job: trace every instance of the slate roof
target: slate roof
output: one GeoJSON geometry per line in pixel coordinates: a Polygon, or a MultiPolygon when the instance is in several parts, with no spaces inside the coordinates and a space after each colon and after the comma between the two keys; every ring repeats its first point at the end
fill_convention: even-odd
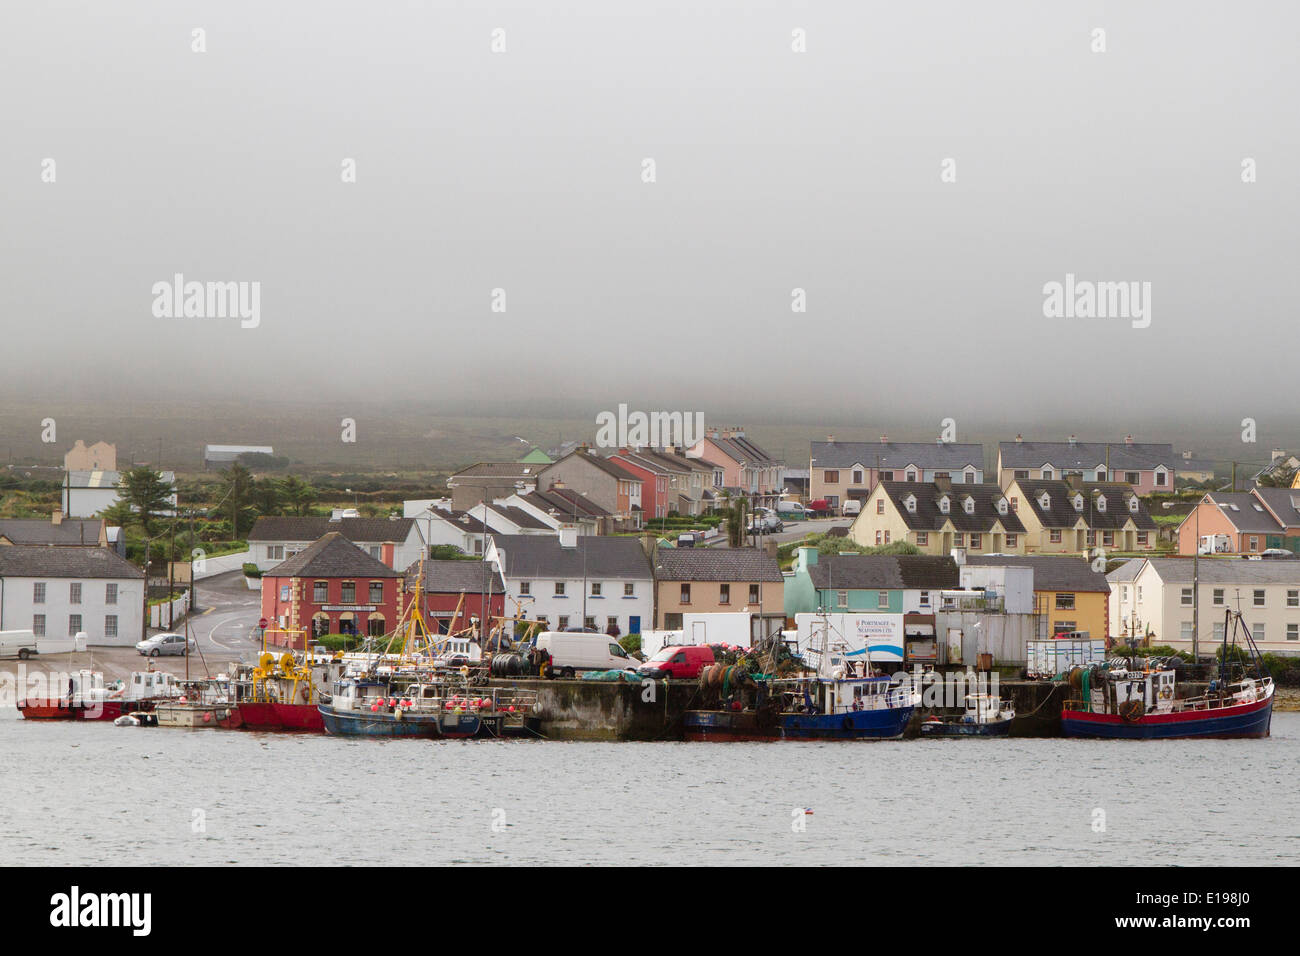
{"type": "Polygon", "coordinates": [[[571,548],[562,547],[558,536],[492,534],[492,539],[498,548],[505,551],[505,573],[507,577],[519,579],[540,578],[582,578],[602,578],[650,579],[652,575],[650,563],[637,538],[587,535],[578,536],[576,546],[571,548]]]}
{"type": "Polygon", "coordinates": [[[1000,556],[967,554],[966,564],[1005,567],[1030,567],[1033,571],[1033,586],[1035,591],[1079,591],[1109,592],[1108,577],[1101,572],[1093,571],[1089,562],[1076,556],[1064,555],[1014,555],[1000,556]]]}
{"type": "Polygon", "coordinates": [[[811,442],[810,458],[815,459],[814,468],[846,468],[859,464],[868,468],[874,468],[878,460],[881,470],[903,471],[910,464],[921,469],[960,471],[969,466],[984,471],[984,450],[982,444],[972,443],[908,442],[811,442]]]}
{"type": "Polygon", "coordinates": [[[553,509],[561,519],[566,516],[572,517],[576,513],[578,517],[600,517],[609,516],[610,512],[580,493],[568,488],[553,488],[544,490],[539,489],[522,496],[523,500],[548,513],[553,509]]]}
{"type": "Polygon", "coordinates": [[[1165,443],[1087,442],[1057,442],[1005,441],[998,444],[1001,468],[1037,468],[1048,462],[1056,469],[1091,469],[1107,463],[1107,449],[1109,449],[1109,467],[1112,472],[1124,470],[1151,470],[1162,464],[1173,474],[1181,457],[1175,455],[1172,444],[1165,443]]]}
{"type": "Polygon", "coordinates": [[[401,577],[400,573],[390,568],[355,545],[339,531],[327,533],[300,552],[264,572],[265,577],[356,577],[360,578],[401,577]]]}
{"type": "Polygon", "coordinates": [[[655,557],[655,576],[659,581],[756,582],[780,582],[784,580],[778,561],[761,550],[753,548],[664,548],[657,551],[655,557]]]}
{"type": "Polygon", "coordinates": [[[640,483],[644,480],[638,475],[623,467],[617,462],[586,451],[578,450],[560,461],[566,461],[570,458],[579,457],[609,475],[619,480],[632,481],[640,483]]]}
{"type": "MultiPolygon", "coordinates": [[[[1300,489],[1269,487],[1261,486],[1254,489],[1254,493],[1273,514],[1283,526],[1290,528],[1300,526],[1300,489]]],[[[1220,496],[1216,494],[1212,496],[1216,499],[1220,496]]]]}
{"type": "Polygon", "coordinates": [[[535,480],[538,473],[548,466],[544,463],[530,462],[477,462],[454,473],[449,480],[454,480],[461,477],[489,477],[516,478],[522,480],[535,480]]]}
{"type": "Polygon", "coordinates": [[[15,546],[0,547],[0,578],[15,577],[47,577],[125,579],[144,579],[144,572],[108,548],[29,546],[15,546]]]}
{"type": "Polygon", "coordinates": [[[350,541],[370,543],[405,542],[417,518],[378,518],[350,517],[333,520],[323,517],[263,516],[258,518],[248,536],[248,541],[313,541],[332,532],[338,532],[350,541]]]}
{"type": "Polygon", "coordinates": [[[490,530],[477,518],[465,511],[435,508],[432,516],[453,525],[462,531],[477,534],[481,534],[490,530]]]}
{"type": "Polygon", "coordinates": [[[507,519],[520,527],[541,530],[551,530],[551,526],[542,521],[520,507],[493,503],[486,505],[491,511],[507,519]]]}
{"type": "Polygon", "coordinates": [[[809,568],[809,574],[815,589],[916,589],[933,590],[954,589],[959,586],[959,570],[954,560],[947,556],[907,555],[828,555],[819,557],[818,562],[809,568]]]}
{"type": "MultiPolygon", "coordinates": [[[[1201,585],[1210,584],[1242,585],[1293,584],[1300,588],[1300,559],[1278,560],[1220,559],[1204,558],[1199,561],[1197,577],[1201,585]]],[[[1193,578],[1193,558],[1152,558],[1146,559],[1165,582],[1191,582],[1193,578]]],[[[1241,599],[1245,613],[1249,613],[1251,595],[1243,593],[1241,599]]],[[[1236,609],[1236,596],[1228,593],[1229,605],[1236,609]]]]}
{"type": "MultiPolygon", "coordinates": [[[[891,481],[879,483],[911,530],[934,531],[940,529],[950,520],[955,531],[980,533],[991,531],[996,522],[1000,522],[1005,532],[1013,534],[1025,534],[1024,524],[1008,506],[1004,515],[998,512],[997,503],[1007,498],[1000,487],[993,483],[956,483],[946,490],[934,483],[891,481]],[[914,513],[907,510],[905,503],[910,495],[916,497],[916,509],[914,513]],[[949,500],[949,511],[945,514],[940,508],[940,501],[946,495],[949,500]],[[964,510],[967,498],[973,499],[973,513],[969,514],[964,510]]],[[[859,520],[869,521],[871,516],[859,520]]]]}
{"type": "Polygon", "coordinates": [[[780,464],[779,460],[774,458],[759,446],[746,437],[723,438],[720,433],[716,436],[706,436],[715,446],[733,460],[737,462],[744,461],[748,465],[762,465],[780,464]]]}
{"type": "MultiPolygon", "coordinates": [[[[497,593],[505,593],[504,579],[488,562],[480,560],[473,561],[461,560],[430,560],[423,561],[424,573],[423,590],[432,593],[482,593],[489,589],[497,593]]],[[[405,586],[412,591],[419,576],[421,562],[415,561],[405,570],[405,586]]]]}
{"type": "Polygon", "coordinates": [[[1081,482],[1077,489],[1064,480],[1017,479],[1015,483],[1021,493],[1020,508],[1031,508],[1043,526],[1049,528],[1074,528],[1081,518],[1088,528],[1094,530],[1111,530],[1123,528],[1130,518],[1138,530],[1157,530],[1156,524],[1139,496],[1137,512],[1129,511],[1128,499],[1135,495],[1130,484],[1114,482],[1081,482]],[[1083,495],[1083,511],[1076,511],[1072,503],[1077,492],[1083,495]],[[1045,510],[1039,500],[1044,490],[1049,494],[1049,504],[1045,510]],[[1105,510],[1100,510],[1095,504],[1099,498],[1105,498],[1105,510]]]}
{"type": "MultiPolygon", "coordinates": [[[[1250,492],[1216,492],[1206,496],[1210,501],[1217,506],[1226,519],[1241,532],[1263,534],[1277,534],[1283,532],[1283,527],[1265,507],[1263,502],[1250,492]]],[[[1276,496],[1270,496],[1269,504],[1281,504],[1276,496]]],[[[1288,489],[1271,489],[1285,492],[1288,496],[1295,493],[1288,489]]],[[[1186,520],[1196,521],[1194,510],[1186,520]]],[[[1288,500],[1286,510],[1292,510],[1288,500]]]]}
{"type": "Polygon", "coordinates": [[[1117,583],[1130,582],[1134,580],[1146,562],[1147,558],[1131,558],[1106,575],[1107,582],[1117,583]]]}
{"type": "Polygon", "coordinates": [[[0,538],[6,539],[14,545],[98,546],[100,531],[104,524],[103,519],[78,519],[66,518],[58,525],[47,519],[0,519],[0,538]]]}
{"type": "MultiPolygon", "coordinates": [[[[71,488],[116,488],[121,478],[121,473],[117,471],[99,470],[101,471],[71,471],[66,473],[65,486],[71,488]]],[[[175,473],[170,471],[157,472],[162,480],[170,484],[175,484],[175,473]]]]}

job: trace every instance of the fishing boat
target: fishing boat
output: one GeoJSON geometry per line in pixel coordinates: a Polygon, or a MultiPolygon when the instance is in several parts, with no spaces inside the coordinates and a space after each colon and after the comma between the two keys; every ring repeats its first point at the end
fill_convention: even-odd
{"type": "Polygon", "coordinates": [[[1063,736],[1077,738],[1133,739],[1224,738],[1269,737],[1275,685],[1262,665],[1257,647],[1239,612],[1227,610],[1218,679],[1211,681],[1205,694],[1184,698],[1177,697],[1177,670],[1163,659],[1153,659],[1138,670],[1122,659],[1071,670],[1070,685],[1079,694],[1063,706],[1061,724],[1063,736]],[[1239,627],[1251,656],[1251,666],[1229,665],[1229,634],[1234,648],[1239,627]]]}
{"type": "Polygon", "coordinates": [[[239,709],[228,697],[228,691],[219,681],[182,681],[182,694],[177,699],[160,702],[153,709],[157,726],[190,729],[238,729],[242,723],[242,716],[239,709]]]}
{"type": "MultiPolygon", "coordinates": [[[[232,698],[238,704],[244,729],[264,731],[293,731],[324,732],[324,724],[318,706],[321,695],[330,685],[330,681],[341,674],[341,665],[328,654],[315,651],[310,647],[300,655],[290,652],[281,653],[278,658],[266,649],[264,632],[262,651],[255,666],[238,664],[232,677],[232,698]]],[[[285,632],[291,636],[303,632],[285,632]]]]}
{"type": "Polygon", "coordinates": [[[179,683],[172,674],[160,671],[133,672],[129,681],[107,686],[102,672],[82,669],[69,676],[68,694],[59,697],[31,696],[17,701],[17,708],[25,719],[40,720],[115,720],[128,712],[151,712],[157,702],[172,699],[180,695],[179,683]]]}
{"type": "Polygon", "coordinates": [[[958,717],[947,719],[937,716],[928,717],[920,726],[920,736],[933,738],[978,736],[983,737],[1008,736],[1015,714],[1011,702],[1001,700],[998,696],[989,694],[972,694],[965,697],[963,711],[958,717]]]}

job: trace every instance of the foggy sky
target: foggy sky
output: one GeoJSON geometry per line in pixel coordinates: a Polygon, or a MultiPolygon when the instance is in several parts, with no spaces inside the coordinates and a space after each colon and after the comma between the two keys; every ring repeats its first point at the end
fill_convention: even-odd
{"type": "Polygon", "coordinates": [[[824,3],[710,2],[326,3],[298,2],[7,4],[0,29],[0,303],[5,374],[0,396],[116,395],[171,389],[190,395],[417,397],[464,406],[484,392],[496,408],[750,408],[842,420],[864,407],[1007,416],[1075,410],[1187,418],[1294,406],[1298,110],[1300,9],[1280,3],[824,3]],[[1042,286],[1070,273],[1087,280],[1151,282],[1152,325],[1136,330],[1124,319],[1044,319],[1042,286]],[[246,330],[234,319],[154,318],[151,286],[178,273],[190,280],[261,282],[261,326],[246,330]],[[791,314],[791,289],[807,290],[808,313],[791,314]],[[1258,183],[1241,183],[1244,157],[1258,161],[1258,183]],[[344,158],[357,160],[357,183],[339,181],[344,158]],[[206,29],[207,53],[191,53],[193,28],[206,29]],[[505,29],[507,53],[490,53],[493,28],[505,29]],[[957,182],[940,182],[940,162],[955,158],[957,182]],[[793,29],[807,30],[807,53],[791,52],[793,29]],[[496,287],[507,292],[507,313],[489,311],[496,287]],[[645,157],[656,160],[657,183],[640,181],[645,157]],[[1095,27],[1106,30],[1106,53],[1090,52],[1095,27]],[[56,160],[57,182],[41,182],[43,159],[56,160]]]}

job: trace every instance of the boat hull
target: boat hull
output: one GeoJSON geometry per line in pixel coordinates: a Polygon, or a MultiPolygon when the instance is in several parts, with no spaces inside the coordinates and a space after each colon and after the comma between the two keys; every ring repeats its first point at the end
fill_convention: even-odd
{"type": "Polygon", "coordinates": [[[237,707],[226,704],[207,705],[188,703],[169,703],[158,704],[154,711],[157,718],[157,726],[190,729],[236,729],[242,725],[242,718],[237,707]]]}
{"type": "Polygon", "coordinates": [[[1270,736],[1272,700],[1271,693],[1265,700],[1207,711],[1144,715],[1136,721],[1130,722],[1117,715],[1063,710],[1061,724],[1063,736],[1074,738],[1119,739],[1236,738],[1257,738],[1270,736]]]}
{"type": "Polygon", "coordinates": [[[479,717],[469,714],[414,714],[406,713],[337,711],[330,705],[320,704],[318,708],[326,734],[338,736],[388,737],[410,737],[430,739],[468,739],[479,733],[481,726],[479,717]]]}
{"type": "Polygon", "coordinates": [[[239,707],[243,720],[243,728],[260,731],[291,731],[324,732],[325,725],[317,704],[294,704],[267,702],[253,702],[241,701],[239,707]]]}
{"type": "Polygon", "coordinates": [[[687,741],[781,741],[856,740],[896,739],[901,737],[915,709],[908,707],[860,711],[830,715],[780,714],[774,725],[761,725],[755,712],[713,711],[688,711],[684,717],[684,736],[687,741]]]}
{"type": "Polygon", "coordinates": [[[967,723],[956,721],[923,722],[920,726],[920,736],[928,738],[973,737],[1005,737],[1009,735],[1012,720],[1007,719],[981,723],[967,723]]]}
{"type": "Polygon", "coordinates": [[[90,721],[105,720],[112,721],[132,710],[140,709],[140,702],[125,702],[121,700],[112,700],[90,703],[29,698],[18,702],[17,708],[25,719],[38,720],[83,720],[90,721]]]}

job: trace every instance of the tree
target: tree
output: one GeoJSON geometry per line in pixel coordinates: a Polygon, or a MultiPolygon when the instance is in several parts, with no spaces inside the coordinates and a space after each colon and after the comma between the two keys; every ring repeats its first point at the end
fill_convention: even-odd
{"type": "Polygon", "coordinates": [[[154,535],[154,518],[171,509],[170,497],[174,492],[174,486],[163,479],[159,473],[146,466],[139,466],[122,474],[117,489],[120,500],[127,506],[147,538],[154,535]]]}
{"type": "Polygon", "coordinates": [[[304,481],[293,475],[289,475],[280,481],[280,490],[282,499],[296,516],[307,516],[318,499],[317,490],[309,483],[304,481]]]}
{"type": "Polygon", "coordinates": [[[224,507],[229,516],[232,536],[240,537],[241,519],[246,517],[244,512],[254,485],[254,478],[247,468],[241,464],[235,462],[227,469],[222,471],[224,507]]]}
{"type": "Polygon", "coordinates": [[[746,529],[746,501],[742,498],[732,499],[725,508],[727,533],[729,546],[733,548],[743,547],[746,529]]]}

